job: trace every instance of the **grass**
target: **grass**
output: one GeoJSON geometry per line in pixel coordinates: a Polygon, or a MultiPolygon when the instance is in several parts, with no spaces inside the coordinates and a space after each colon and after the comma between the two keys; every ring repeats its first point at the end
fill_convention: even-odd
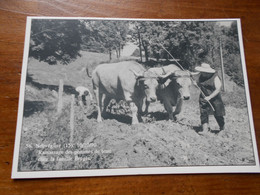
{"type": "Polygon", "coordinates": [[[89,67],[90,71],[94,69],[98,64],[106,63],[110,63],[117,62],[125,60],[131,60],[135,58],[127,58],[127,57],[116,59],[109,60],[109,56],[106,54],[102,54],[91,52],[81,51],[81,57],[79,57],[74,61],[67,65],[58,64],[56,65],[50,65],[45,62],[40,62],[34,59],[30,59],[28,63],[28,73],[32,76],[34,81],[42,84],[53,85],[58,86],[60,78],[64,80],[64,85],[74,86],[72,87],[80,86],[84,86],[89,84],[89,78],[87,78],[86,69],[84,68],[89,67]]]}

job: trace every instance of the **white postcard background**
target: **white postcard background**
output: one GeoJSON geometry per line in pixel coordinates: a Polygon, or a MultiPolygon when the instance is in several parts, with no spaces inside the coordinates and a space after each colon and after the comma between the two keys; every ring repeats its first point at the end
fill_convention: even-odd
{"type": "MultiPolygon", "coordinates": [[[[260,171],[259,166],[259,162],[254,129],[252,113],[249,92],[248,81],[247,77],[245,60],[244,55],[243,42],[242,37],[241,24],[239,19],[203,19],[202,21],[231,21],[237,21],[239,40],[243,72],[246,96],[247,100],[249,120],[251,132],[254,155],[256,164],[252,166],[188,166],[180,167],[182,166],[170,167],[156,167],[134,168],[124,168],[102,169],[75,170],[43,171],[26,171],[22,172],[18,171],[18,162],[20,146],[20,142],[22,130],[22,125],[24,106],[26,78],[29,50],[30,41],[31,23],[32,19],[84,19],[107,20],[127,20],[125,19],[101,18],[74,18],[40,17],[28,17],[27,20],[25,41],[23,62],[20,89],[19,107],[17,124],[14,153],[12,175],[12,179],[25,178],[40,178],[63,177],[72,177],[95,176],[129,175],[157,174],[176,174],[199,173],[256,173],[260,171]]],[[[160,20],[163,21],[201,21],[202,20],[191,20],[160,20]]],[[[126,19],[129,20],[140,20],[138,19],[126,19]]],[[[151,19],[146,19],[147,21],[151,19]]]]}

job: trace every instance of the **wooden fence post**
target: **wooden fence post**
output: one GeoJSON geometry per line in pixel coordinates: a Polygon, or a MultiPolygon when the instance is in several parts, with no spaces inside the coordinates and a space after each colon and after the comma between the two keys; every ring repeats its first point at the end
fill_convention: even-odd
{"type": "Polygon", "coordinates": [[[74,109],[75,95],[73,95],[75,94],[71,95],[71,104],[70,119],[70,143],[73,143],[74,131],[74,109]]]}
{"type": "Polygon", "coordinates": [[[221,67],[222,81],[222,89],[225,93],[225,84],[224,69],[223,56],[222,47],[221,37],[219,41],[220,47],[220,53],[221,63],[221,67]]]}
{"type": "Polygon", "coordinates": [[[63,106],[63,97],[62,99],[63,93],[63,81],[61,78],[59,82],[58,96],[58,100],[57,113],[60,114],[62,110],[63,106]]]}

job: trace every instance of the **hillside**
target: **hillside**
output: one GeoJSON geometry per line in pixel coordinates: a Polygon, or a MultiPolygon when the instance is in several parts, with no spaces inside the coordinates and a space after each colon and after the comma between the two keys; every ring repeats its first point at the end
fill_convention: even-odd
{"type": "Polygon", "coordinates": [[[84,53],[84,55],[68,66],[50,66],[31,59],[28,72],[34,82],[27,82],[25,98],[28,105],[24,107],[31,110],[24,115],[19,169],[25,171],[30,169],[37,170],[61,170],[131,167],[157,166],[220,165],[255,165],[251,140],[251,135],[248,120],[244,89],[238,86],[226,76],[226,92],[222,94],[226,107],[226,129],[219,133],[215,133],[218,127],[213,117],[209,118],[212,131],[201,136],[198,132],[200,123],[198,101],[199,92],[193,85],[191,89],[191,99],[184,102],[183,111],[177,118],[176,122],[166,120],[167,116],[163,106],[158,102],[151,104],[148,115],[143,117],[144,122],[137,125],[129,125],[131,119],[127,110],[116,109],[101,123],[96,123],[96,115],[95,102],[89,102],[88,107],[82,108],[75,104],[75,128],[73,144],[67,147],[70,139],[70,93],[64,94],[64,107],[61,115],[56,115],[57,94],[55,87],[50,87],[63,78],[66,85],[74,87],[80,85],[84,85],[91,89],[90,80],[82,70],[86,66],[93,68],[99,62],[105,61],[107,56],[102,54],[84,53]],[[49,148],[39,149],[26,147],[27,143],[34,144],[60,144],[61,148],[49,148]],[[64,162],[56,159],[60,158],[68,159],[64,162]],[[44,161],[39,159],[43,157],[50,160],[44,161]],[[39,89],[39,85],[46,86],[39,89]],[[50,161],[51,157],[57,160],[50,161]]]}

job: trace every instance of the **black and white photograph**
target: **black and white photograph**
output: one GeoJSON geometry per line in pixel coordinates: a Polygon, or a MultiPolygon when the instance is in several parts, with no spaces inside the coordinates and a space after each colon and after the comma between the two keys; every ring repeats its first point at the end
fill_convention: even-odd
{"type": "Polygon", "coordinates": [[[240,19],[203,19],[191,20],[159,19],[72,18],[46,17],[28,17],[27,21],[21,82],[12,178],[31,178],[154,174],[207,173],[226,173],[259,172],[259,162],[254,129],[247,76],[240,19]]]}

